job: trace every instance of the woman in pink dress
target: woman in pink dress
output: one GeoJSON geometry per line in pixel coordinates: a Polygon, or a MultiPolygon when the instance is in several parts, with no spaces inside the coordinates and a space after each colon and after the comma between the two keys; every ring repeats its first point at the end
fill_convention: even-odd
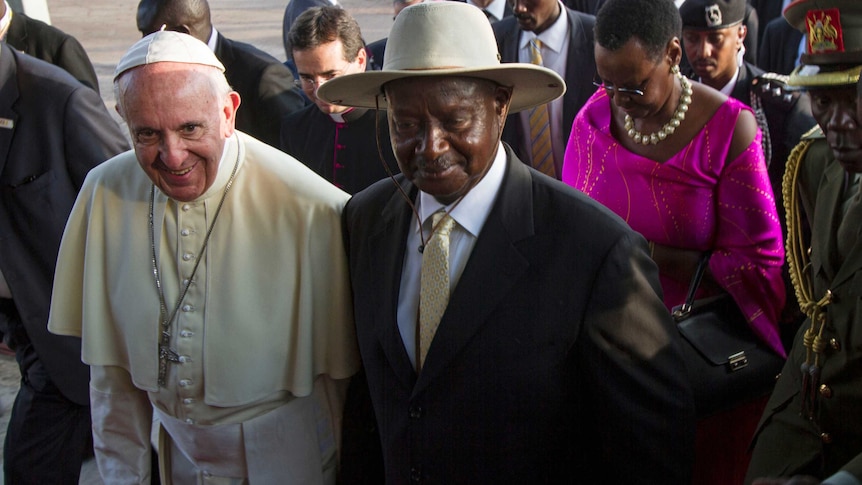
{"type": "MultiPolygon", "coordinates": [[[[785,357],[777,324],[786,297],[781,272],[783,253],[780,224],[761,148],[761,136],[750,108],[710,88],[683,78],[677,69],[682,55],[679,14],[672,0],[609,0],[598,13],[595,31],[595,54],[599,88],[575,119],[565,155],[562,180],[589,195],[617,213],[648,240],[660,273],[667,309],[682,304],[699,258],[706,251],[713,252],[698,297],[727,291],[748,319],[751,330],[777,353],[785,357]]],[[[699,421],[694,483],[741,484],[748,462],[747,447],[765,403],[765,398],[699,421]]]]}

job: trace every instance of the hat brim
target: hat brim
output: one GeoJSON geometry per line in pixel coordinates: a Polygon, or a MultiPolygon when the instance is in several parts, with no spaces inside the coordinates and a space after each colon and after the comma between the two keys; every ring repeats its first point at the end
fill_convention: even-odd
{"type": "Polygon", "coordinates": [[[799,66],[790,74],[786,85],[791,89],[802,90],[816,88],[825,88],[851,85],[855,85],[858,81],[862,72],[862,65],[857,66],[841,70],[828,70],[824,71],[823,66],[817,65],[806,65],[804,64],[799,66]]]}
{"type": "Polygon", "coordinates": [[[565,82],[557,73],[549,69],[536,65],[521,63],[505,63],[494,67],[421,70],[370,71],[337,77],[326,82],[318,89],[317,96],[326,102],[337,105],[376,109],[388,109],[388,103],[383,92],[383,87],[386,83],[400,79],[420,77],[441,77],[448,76],[477,78],[489,80],[503,86],[514,87],[509,112],[513,113],[547,103],[563,95],[566,90],[565,82]]]}

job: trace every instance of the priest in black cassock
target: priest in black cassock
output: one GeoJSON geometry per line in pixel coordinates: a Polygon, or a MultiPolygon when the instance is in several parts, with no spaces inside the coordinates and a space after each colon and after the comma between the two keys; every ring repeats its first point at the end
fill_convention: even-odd
{"type": "Polygon", "coordinates": [[[387,176],[381,157],[394,174],[398,169],[391,147],[388,125],[385,111],[345,107],[327,103],[317,98],[316,93],[321,84],[337,76],[365,71],[369,63],[358,23],[345,9],[329,6],[310,8],[297,18],[288,35],[292,48],[291,54],[298,71],[298,83],[313,104],[282,118],[280,148],[297,159],[346,192],[353,194],[387,176]]]}

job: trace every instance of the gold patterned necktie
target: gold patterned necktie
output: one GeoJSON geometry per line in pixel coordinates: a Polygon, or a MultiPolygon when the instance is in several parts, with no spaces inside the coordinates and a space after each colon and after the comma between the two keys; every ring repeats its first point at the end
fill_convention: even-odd
{"type": "Polygon", "coordinates": [[[440,210],[432,215],[432,234],[422,253],[422,261],[420,281],[419,326],[419,345],[418,368],[421,369],[431,343],[433,339],[442,316],[447,306],[449,297],[449,251],[450,235],[455,222],[445,211],[440,210]]]}
{"type": "MultiPolygon", "coordinates": [[[[543,173],[552,177],[556,176],[551,142],[550,129],[549,113],[547,104],[543,104],[531,109],[529,118],[531,147],[531,165],[536,169],[543,173]]],[[[542,42],[537,39],[532,39],[529,44],[532,64],[543,65],[543,60],[541,52],[542,42]]]]}

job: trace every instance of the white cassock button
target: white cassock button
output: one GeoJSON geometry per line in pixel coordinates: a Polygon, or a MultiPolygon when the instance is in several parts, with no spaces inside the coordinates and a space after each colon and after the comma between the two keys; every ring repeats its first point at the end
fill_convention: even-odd
{"type": "Polygon", "coordinates": [[[184,261],[189,261],[193,259],[194,258],[194,254],[192,253],[184,253],[182,257],[184,261]]]}

